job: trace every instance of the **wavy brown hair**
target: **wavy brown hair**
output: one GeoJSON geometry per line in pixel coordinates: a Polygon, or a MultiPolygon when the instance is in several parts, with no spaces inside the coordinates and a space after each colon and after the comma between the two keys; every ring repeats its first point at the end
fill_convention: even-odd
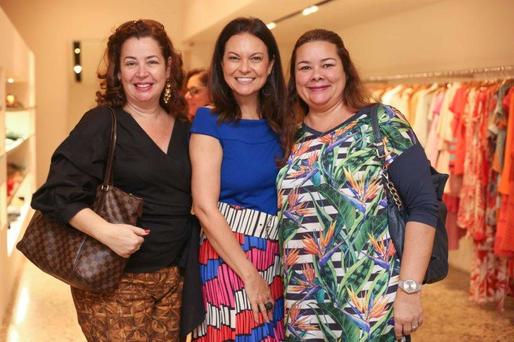
{"type": "Polygon", "coordinates": [[[210,68],[209,87],[214,106],[214,112],[218,113],[220,122],[237,121],[241,119],[241,110],[230,88],[224,78],[222,66],[226,43],[232,36],[243,33],[248,33],[258,38],[266,45],[269,60],[273,62],[272,70],[265,83],[259,92],[259,111],[263,119],[265,119],[273,131],[279,135],[282,146],[287,154],[291,143],[290,132],[294,131],[294,116],[286,110],[287,102],[286,97],[287,89],[283,75],[279,50],[274,36],[264,23],[258,18],[247,18],[241,17],[233,20],[226,25],[221,32],[216,42],[210,68]]]}
{"type": "Polygon", "coordinates": [[[119,26],[109,38],[106,51],[104,55],[105,71],[98,71],[98,77],[101,81],[100,85],[100,89],[96,94],[96,100],[99,105],[106,105],[114,107],[123,107],[127,100],[121,83],[119,79],[121,50],[125,41],[134,37],[140,39],[140,38],[151,37],[158,43],[165,61],[169,62],[170,72],[170,76],[168,80],[171,84],[171,97],[167,105],[163,99],[163,93],[160,97],[160,106],[175,117],[186,118],[185,112],[186,103],[181,91],[184,80],[183,64],[181,56],[175,49],[162,24],[157,21],[146,19],[125,22],[119,26]]]}
{"type": "Polygon", "coordinates": [[[342,96],[344,105],[358,110],[370,105],[367,95],[357,71],[351,59],[348,51],[344,45],[342,38],[337,33],[323,29],[315,29],[306,32],[298,38],[293,49],[290,64],[290,78],[288,84],[288,95],[289,93],[288,107],[292,111],[297,112],[302,119],[308,113],[309,107],[298,95],[296,88],[296,81],[295,76],[296,54],[299,47],[309,42],[322,41],[333,43],[336,47],[337,53],[342,63],[344,72],[346,77],[346,81],[342,96]]]}

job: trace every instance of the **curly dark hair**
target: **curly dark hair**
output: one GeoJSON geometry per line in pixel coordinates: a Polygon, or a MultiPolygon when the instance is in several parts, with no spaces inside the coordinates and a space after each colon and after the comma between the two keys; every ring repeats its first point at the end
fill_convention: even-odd
{"type": "Polygon", "coordinates": [[[171,84],[171,97],[167,105],[164,101],[161,93],[160,106],[175,117],[184,118],[186,117],[185,111],[186,103],[181,91],[184,80],[183,64],[181,56],[175,49],[162,24],[156,21],[147,19],[140,19],[126,22],[119,26],[109,38],[106,51],[104,55],[105,67],[105,71],[98,71],[98,77],[101,81],[100,85],[100,89],[96,94],[96,100],[99,105],[107,105],[113,107],[121,107],[125,105],[127,100],[121,83],[118,77],[121,62],[120,57],[122,47],[125,41],[133,37],[138,38],[151,37],[158,43],[165,61],[171,60],[170,65],[170,76],[168,80],[171,84]]]}
{"type": "Polygon", "coordinates": [[[232,36],[243,33],[248,33],[260,39],[266,46],[269,60],[274,61],[271,72],[264,85],[259,92],[259,110],[262,117],[266,120],[273,131],[279,135],[282,146],[287,154],[291,143],[290,132],[295,130],[294,116],[286,110],[286,96],[287,90],[283,75],[279,50],[274,36],[264,23],[258,18],[247,18],[241,17],[233,20],[226,25],[221,32],[216,42],[210,68],[209,87],[214,106],[214,112],[218,113],[220,122],[235,121],[241,119],[241,110],[230,88],[224,78],[222,66],[226,43],[232,36]]]}
{"type": "Polygon", "coordinates": [[[359,110],[369,105],[368,97],[362,84],[356,68],[351,60],[349,52],[345,47],[342,39],[337,33],[323,29],[315,29],[306,32],[298,38],[293,49],[290,61],[290,78],[288,84],[288,88],[289,100],[288,107],[292,111],[301,108],[299,115],[303,118],[308,112],[308,106],[298,95],[296,89],[295,69],[297,48],[307,43],[317,41],[323,41],[331,43],[335,45],[339,57],[342,63],[344,72],[346,76],[346,81],[342,96],[344,105],[359,110]]]}

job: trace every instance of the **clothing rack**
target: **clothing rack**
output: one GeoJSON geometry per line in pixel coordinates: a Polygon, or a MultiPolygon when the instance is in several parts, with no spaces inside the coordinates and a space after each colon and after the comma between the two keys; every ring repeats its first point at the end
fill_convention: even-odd
{"type": "Polygon", "coordinates": [[[498,66],[478,68],[463,69],[459,70],[438,71],[414,73],[380,76],[374,76],[363,78],[363,82],[368,83],[375,83],[405,80],[425,79],[442,78],[473,78],[477,75],[510,73],[514,73],[514,65],[507,65],[505,66],[498,66]]]}

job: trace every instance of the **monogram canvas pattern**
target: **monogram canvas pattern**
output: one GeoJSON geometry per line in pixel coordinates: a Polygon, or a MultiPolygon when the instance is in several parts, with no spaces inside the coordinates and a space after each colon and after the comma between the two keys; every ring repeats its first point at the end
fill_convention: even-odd
{"type": "MultiPolygon", "coordinates": [[[[17,247],[23,254],[43,271],[77,288],[97,292],[110,291],[116,287],[122,275],[127,260],[119,256],[107,247],[94,239],[68,225],[63,224],[37,211],[32,219],[22,240],[18,243],[17,247]]],[[[110,223],[125,223],[135,225],[142,212],[143,200],[114,187],[103,188],[100,186],[97,190],[97,199],[92,209],[110,223]]]]}

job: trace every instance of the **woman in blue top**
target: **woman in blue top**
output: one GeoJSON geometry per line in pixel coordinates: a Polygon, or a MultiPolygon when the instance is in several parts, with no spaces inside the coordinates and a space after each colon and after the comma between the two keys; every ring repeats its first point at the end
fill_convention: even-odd
{"type": "Polygon", "coordinates": [[[193,332],[193,340],[198,341],[275,341],[284,339],[283,321],[283,286],[280,274],[280,263],[276,224],[277,202],[275,181],[278,170],[277,161],[283,158],[284,152],[282,146],[288,146],[280,137],[288,136],[285,131],[293,129],[293,118],[285,113],[284,105],[286,89],[282,73],[278,47],[270,31],[261,20],[253,18],[239,18],[230,22],[222,31],[217,41],[212,59],[210,75],[210,87],[214,108],[200,108],[196,114],[191,131],[190,152],[193,170],[192,185],[194,210],[202,224],[204,235],[200,250],[200,258],[204,300],[207,312],[205,321],[193,332]]]}

